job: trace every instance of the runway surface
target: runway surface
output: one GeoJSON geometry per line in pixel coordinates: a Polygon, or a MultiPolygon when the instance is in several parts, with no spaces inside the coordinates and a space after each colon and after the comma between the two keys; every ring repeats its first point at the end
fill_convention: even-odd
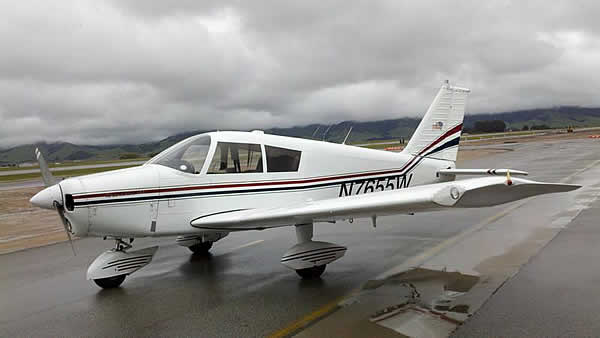
{"type": "Polygon", "coordinates": [[[0,191],[4,191],[18,189],[33,187],[43,187],[44,183],[39,179],[35,179],[33,180],[28,180],[18,181],[6,183],[1,183],[0,186],[0,191]]]}
{"type": "MultiPolygon", "coordinates": [[[[108,168],[118,166],[128,166],[141,165],[147,161],[123,161],[125,162],[102,163],[98,164],[80,165],[68,166],[49,168],[50,172],[58,172],[63,171],[84,169],[101,168],[108,168]]],[[[24,174],[37,173],[41,172],[39,168],[34,169],[26,169],[14,170],[0,171],[0,176],[17,175],[24,174]]]]}
{"type": "MultiPolygon", "coordinates": [[[[112,242],[91,238],[75,241],[78,256],[73,257],[67,242],[0,256],[0,336],[167,336],[184,335],[207,336],[262,336],[270,334],[361,286],[367,280],[398,265],[506,208],[499,206],[494,208],[457,210],[411,216],[381,217],[375,230],[368,221],[357,220],[353,223],[316,224],[315,239],[338,243],[349,247],[346,256],[328,267],[321,280],[303,281],[279,263],[280,255],[295,243],[294,229],[288,228],[232,234],[214,245],[210,257],[194,257],[184,248],[175,245],[173,238],[136,240],[135,247],[140,248],[158,243],[161,247],[152,263],[127,279],[120,290],[101,290],[84,278],[87,266],[99,254],[112,246],[112,242]]],[[[465,168],[512,168],[530,171],[532,180],[558,181],[572,174],[570,182],[577,183],[579,176],[587,184],[596,177],[587,177],[584,168],[596,168],[600,156],[596,140],[577,140],[528,143],[510,147],[515,150],[459,164],[465,168]]],[[[526,203],[518,208],[520,213],[528,212],[533,218],[571,207],[572,198],[564,198],[555,203],[526,203]]],[[[477,255],[477,252],[465,252],[464,255],[477,255]]]]}

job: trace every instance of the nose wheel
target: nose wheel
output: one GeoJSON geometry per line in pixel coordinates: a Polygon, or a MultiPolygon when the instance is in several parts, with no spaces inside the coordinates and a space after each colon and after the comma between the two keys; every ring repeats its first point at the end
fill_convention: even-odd
{"type": "Polygon", "coordinates": [[[319,278],[323,273],[325,271],[326,265],[320,265],[312,267],[308,268],[300,269],[295,270],[298,275],[303,279],[307,279],[306,280],[319,278]]]}
{"type": "Polygon", "coordinates": [[[214,242],[210,242],[206,241],[208,242],[202,242],[188,247],[191,252],[195,255],[200,255],[207,254],[211,248],[214,242]]]}
{"type": "Polygon", "coordinates": [[[121,275],[117,276],[105,278],[94,279],[93,281],[100,287],[104,289],[116,288],[120,286],[124,281],[126,277],[126,275],[121,275]]]}

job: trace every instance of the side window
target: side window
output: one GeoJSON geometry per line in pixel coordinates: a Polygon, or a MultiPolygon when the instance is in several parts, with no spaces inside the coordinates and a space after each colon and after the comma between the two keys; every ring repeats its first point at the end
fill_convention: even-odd
{"type": "Polygon", "coordinates": [[[263,172],[261,147],[257,144],[249,144],[222,142],[218,142],[215,152],[208,170],[208,174],[242,173],[250,173],[263,172]]]}
{"type": "Polygon", "coordinates": [[[267,159],[267,172],[293,172],[298,171],[301,156],[301,152],[299,151],[288,149],[270,146],[265,146],[266,153],[267,159]]]}
{"type": "Polygon", "coordinates": [[[191,164],[194,169],[190,169],[195,173],[198,174],[202,168],[207,156],[209,148],[209,144],[191,144],[188,148],[183,154],[181,158],[182,161],[186,161],[191,164]]]}
{"type": "Polygon", "coordinates": [[[199,137],[191,138],[171,147],[149,161],[148,163],[163,165],[183,172],[194,174],[198,174],[201,170],[205,162],[211,142],[210,136],[205,135],[199,137]]]}

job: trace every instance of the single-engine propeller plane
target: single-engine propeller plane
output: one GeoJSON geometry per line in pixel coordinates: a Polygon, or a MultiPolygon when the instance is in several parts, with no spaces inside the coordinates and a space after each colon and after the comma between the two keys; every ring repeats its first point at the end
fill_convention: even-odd
{"type": "Polygon", "coordinates": [[[243,132],[212,132],[190,137],[165,150],[141,166],[55,181],[40,151],[35,151],[46,187],[31,199],[32,205],[57,211],[69,236],[95,236],[114,239],[115,247],[99,255],[88,268],[87,277],[103,288],[118,287],[126,277],[150,263],[158,247],[131,250],[133,239],[138,237],[177,236],[176,242],[196,253],[205,253],[218,241],[233,231],[259,230],[294,225],[298,243],[282,255],[281,262],[304,278],[316,278],[324,272],[326,265],[342,257],[348,248],[338,244],[312,240],[314,223],[370,218],[375,227],[378,215],[407,214],[453,208],[472,208],[492,206],[542,194],[571,191],[580,187],[576,185],[537,182],[515,177],[528,174],[522,171],[503,169],[457,169],[455,165],[469,90],[452,86],[446,81],[442,86],[403,152],[395,153],[326,142],[265,134],[261,131],[243,132]],[[463,175],[478,176],[461,180],[454,179],[463,175]]]}

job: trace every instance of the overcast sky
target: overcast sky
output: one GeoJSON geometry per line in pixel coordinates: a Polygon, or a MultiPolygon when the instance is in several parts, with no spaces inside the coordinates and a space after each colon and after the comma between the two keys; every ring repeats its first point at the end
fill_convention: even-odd
{"type": "Polygon", "coordinates": [[[600,1],[324,1],[228,1],[188,0],[175,2],[142,0],[88,1],[0,1],[0,148],[43,140],[93,144],[146,142],[188,130],[265,128],[356,120],[371,120],[422,115],[443,80],[473,89],[467,109],[469,113],[493,112],[560,105],[600,106],[600,1]]]}

